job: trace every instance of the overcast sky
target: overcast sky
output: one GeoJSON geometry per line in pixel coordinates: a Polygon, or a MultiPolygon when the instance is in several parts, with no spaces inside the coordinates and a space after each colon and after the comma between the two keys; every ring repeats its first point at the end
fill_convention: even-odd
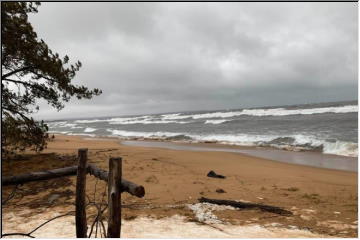
{"type": "Polygon", "coordinates": [[[155,113],[188,110],[227,109],[247,107],[347,100],[357,99],[357,88],[358,18],[357,3],[175,3],[60,3],[48,2],[41,5],[37,14],[31,14],[30,19],[39,37],[45,40],[52,49],[62,55],[68,54],[71,61],[81,60],[83,66],[74,80],[74,83],[103,89],[103,94],[90,100],[70,101],[62,111],[58,112],[43,104],[36,117],[46,119],[73,118],[155,113]]]}

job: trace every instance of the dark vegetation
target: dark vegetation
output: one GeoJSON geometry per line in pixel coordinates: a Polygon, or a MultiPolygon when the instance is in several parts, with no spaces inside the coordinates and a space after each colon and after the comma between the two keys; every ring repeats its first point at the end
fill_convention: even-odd
{"type": "Polygon", "coordinates": [[[80,99],[88,99],[101,94],[101,90],[95,88],[91,90],[84,86],[78,86],[71,83],[82,65],[80,61],[71,64],[67,55],[61,58],[58,53],[52,51],[42,39],[39,39],[31,24],[28,20],[28,13],[38,13],[39,2],[1,2],[1,33],[2,37],[1,52],[1,64],[2,69],[1,82],[2,93],[1,97],[2,111],[2,119],[1,123],[2,127],[1,135],[2,147],[2,154],[10,153],[16,150],[22,150],[29,149],[37,151],[41,151],[46,147],[46,143],[49,138],[47,125],[42,121],[36,121],[30,115],[39,110],[38,100],[46,101],[50,105],[59,111],[64,107],[64,103],[69,101],[73,97],[80,99]]]}

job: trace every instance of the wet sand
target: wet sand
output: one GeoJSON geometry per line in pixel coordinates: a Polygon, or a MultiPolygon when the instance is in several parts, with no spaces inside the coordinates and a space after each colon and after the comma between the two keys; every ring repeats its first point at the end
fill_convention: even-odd
{"type": "MultiPolygon", "coordinates": [[[[183,219],[184,223],[189,222],[199,226],[205,225],[214,229],[219,225],[223,227],[254,227],[249,237],[275,237],[269,231],[256,234],[256,227],[276,229],[277,232],[296,230],[301,232],[292,232],[292,237],[318,236],[357,237],[357,173],[353,172],[312,167],[267,160],[240,153],[217,151],[196,151],[124,145],[120,144],[118,139],[86,139],[76,136],[65,136],[57,135],[42,154],[25,154],[22,158],[11,161],[2,161],[2,175],[16,174],[75,165],[77,149],[85,147],[89,149],[89,162],[107,170],[109,157],[123,157],[123,177],[145,187],[146,195],[141,200],[126,193],[122,194],[123,213],[122,218],[127,222],[149,219],[167,220],[176,215],[183,219]],[[254,209],[250,210],[228,209],[203,209],[206,205],[198,204],[199,197],[246,201],[277,206],[293,212],[294,216],[283,216],[254,209]],[[211,170],[226,176],[226,179],[209,178],[205,175],[211,170]],[[198,207],[201,211],[195,211],[194,206],[198,207]]],[[[58,179],[24,184],[19,193],[3,207],[3,232],[24,231],[24,219],[38,219],[47,220],[44,214],[61,214],[74,210],[75,190],[75,176],[58,179]]],[[[90,199],[98,202],[105,198],[106,186],[102,181],[97,181],[93,176],[87,176],[87,193],[90,199]]],[[[92,206],[87,209],[88,222],[90,225],[97,212],[92,206]]],[[[189,237],[190,232],[177,235],[168,229],[168,236],[189,237]]],[[[14,187],[3,187],[3,196],[7,196],[14,187]]],[[[166,237],[167,232],[163,228],[161,237],[166,237]]],[[[276,237],[289,236],[284,232],[276,237]]],[[[132,230],[137,232],[135,223],[132,230]]],[[[208,144],[205,148],[211,148],[212,144],[208,144]]],[[[214,237],[221,236],[214,233],[214,237]]]]}
{"type": "Polygon", "coordinates": [[[353,157],[348,157],[336,155],[324,154],[319,152],[303,151],[290,151],[267,148],[253,147],[242,147],[234,146],[231,148],[222,146],[219,144],[214,145],[206,144],[192,144],[157,141],[121,141],[121,144],[130,146],[151,147],[163,148],[176,150],[197,151],[214,151],[227,152],[240,153],[269,160],[277,161],[287,163],[309,166],[323,168],[356,172],[358,169],[358,165],[357,158],[353,157]]]}

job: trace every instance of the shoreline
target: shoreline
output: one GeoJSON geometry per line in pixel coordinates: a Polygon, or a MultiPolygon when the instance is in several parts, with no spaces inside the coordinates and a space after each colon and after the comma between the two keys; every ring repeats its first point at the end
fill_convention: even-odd
{"type": "Polygon", "coordinates": [[[325,153],[321,151],[317,148],[311,149],[301,148],[293,146],[284,147],[265,145],[242,145],[230,142],[211,140],[212,141],[190,140],[178,140],[169,138],[153,137],[155,138],[149,137],[132,137],[109,135],[99,135],[88,133],[75,133],[51,132],[50,134],[61,136],[75,136],[84,138],[101,140],[102,139],[116,139],[122,141],[139,141],[160,142],[164,142],[180,144],[197,145],[214,146],[230,148],[253,149],[279,150],[283,151],[292,152],[304,152],[317,153],[322,154],[326,156],[334,156],[348,158],[352,158],[357,159],[359,155],[353,156],[347,155],[343,155],[332,153],[325,153]]]}
{"type": "Polygon", "coordinates": [[[313,167],[343,171],[358,172],[358,162],[356,157],[348,157],[331,154],[324,154],[319,152],[309,151],[292,151],[263,147],[253,147],[233,146],[227,147],[227,145],[214,143],[189,143],[166,141],[133,140],[121,140],[121,144],[129,146],[134,146],[160,148],[170,149],[184,151],[206,151],[213,152],[211,151],[230,152],[244,154],[249,156],[262,158],[267,160],[299,165],[313,167]]]}
{"type": "MultiPolygon", "coordinates": [[[[275,147],[263,146],[245,146],[233,144],[226,144],[219,142],[192,142],[161,139],[135,138],[125,138],[113,136],[99,136],[88,134],[74,134],[73,136],[81,137],[87,140],[117,140],[123,145],[166,149],[194,151],[209,151],[232,152],[240,154],[244,154],[248,156],[261,158],[266,160],[275,161],[291,164],[313,167],[327,169],[342,171],[358,172],[358,157],[345,156],[325,153],[313,150],[298,150],[280,149],[275,147]]],[[[61,134],[54,134],[60,136],[70,136],[61,134]]]]}
{"type": "MultiPolygon", "coordinates": [[[[56,135],[54,140],[50,142],[47,149],[42,154],[25,153],[22,158],[12,161],[3,161],[3,175],[18,174],[73,165],[77,164],[76,156],[78,148],[88,148],[88,161],[107,171],[109,157],[123,157],[123,177],[144,186],[146,193],[144,198],[137,198],[127,194],[122,195],[123,212],[121,217],[126,221],[139,221],[143,218],[152,218],[162,220],[170,219],[175,215],[179,215],[187,222],[202,223],[194,207],[200,208],[207,206],[199,203],[198,199],[202,197],[218,199],[238,200],[277,206],[293,212],[293,216],[288,217],[255,210],[240,210],[222,209],[212,210],[212,215],[221,222],[221,226],[245,227],[252,226],[272,226],[287,237],[284,231],[291,230],[306,231],[324,236],[357,237],[357,173],[284,163],[232,152],[175,150],[162,148],[121,145],[118,138],[96,139],[76,136],[56,135]],[[226,179],[209,178],[205,175],[211,170],[225,176],[226,179]]],[[[3,232],[13,232],[19,230],[17,225],[27,217],[37,215],[41,218],[46,212],[62,214],[74,209],[76,176],[30,183],[22,185],[23,192],[3,207],[3,232]],[[55,201],[48,201],[53,195],[58,195],[55,201]]],[[[93,176],[87,176],[87,194],[99,202],[106,187],[102,181],[97,182],[93,176]]],[[[3,194],[8,195],[14,189],[10,186],[3,188],[3,194]]],[[[95,208],[87,210],[89,219],[95,217],[95,208]]],[[[256,234],[256,229],[252,229],[253,237],[266,237],[267,235],[256,234]]],[[[316,237],[298,232],[290,236],[303,236],[316,237]]]]}

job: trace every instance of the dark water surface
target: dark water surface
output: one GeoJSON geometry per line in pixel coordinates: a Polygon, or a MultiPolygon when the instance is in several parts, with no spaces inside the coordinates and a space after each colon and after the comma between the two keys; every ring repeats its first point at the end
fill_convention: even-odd
{"type": "MultiPolygon", "coordinates": [[[[297,151],[301,150],[316,151],[328,155],[335,154],[341,156],[358,157],[358,108],[357,101],[348,101],[346,102],[324,103],[288,106],[281,106],[227,110],[167,113],[146,115],[103,117],[105,118],[74,119],[48,122],[51,132],[73,135],[106,136],[118,137],[124,139],[158,139],[170,141],[197,142],[214,142],[225,144],[244,146],[256,146],[297,151]]],[[[330,161],[334,157],[324,156],[322,160],[330,161]]],[[[317,165],[321,163],[313,163],[317,165]]]]}

